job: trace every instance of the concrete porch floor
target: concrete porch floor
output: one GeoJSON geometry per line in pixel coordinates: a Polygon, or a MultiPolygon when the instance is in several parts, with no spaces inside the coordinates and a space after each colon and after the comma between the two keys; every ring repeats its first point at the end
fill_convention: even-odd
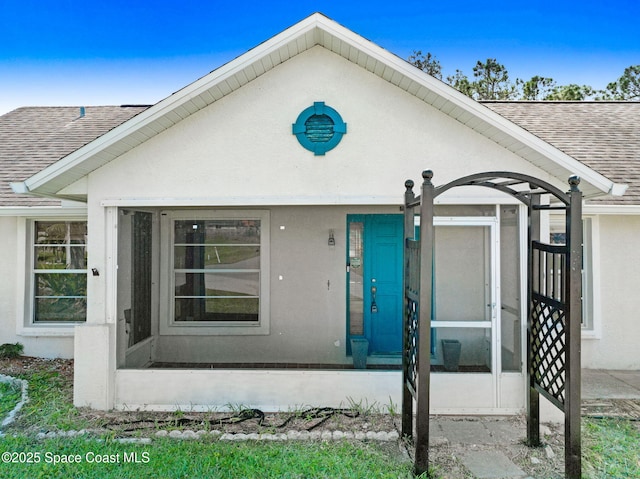
{"type": "Polygon", "coordinates": [[[640,398],[640,370],[631,371],[625,370],[610,370],[582,369],[582,399],[636,399],[640,398]]]}

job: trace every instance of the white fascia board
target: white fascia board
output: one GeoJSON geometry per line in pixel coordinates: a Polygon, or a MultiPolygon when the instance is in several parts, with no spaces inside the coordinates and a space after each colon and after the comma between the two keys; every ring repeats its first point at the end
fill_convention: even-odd
{"type": "Polygon", "coordinates": [[[217,207],[228,206],[241,207],[264,206],[290,206],[355,205],[396,205],[401,206],[403,202],[403,194],[378,196],[373,195],[353,196],[248,196],[222,197],[188,198],[108,198],[101,201],[101,206],[106,207],[114,206],[119,207],[161,207],[165,208],[184,207],[217,207]]]}
{"type": "MultiPolygon", "coordinates": [[[[325,18],[320,15],[315,14],[245,53],[157,103],[148,109],[84,146],[37,173],[23,182],[15,185],[21,191],[13,191],[24,193],[37,193],[37,189],[44,189],[43,194],[54,195],[58,192],[46,190],[46,184],[54,178],[71,170],[99,152],[125,138],[133,131],[137,130],[155,121],[219,83],[235,75],[257,60],[285,45],[315,27],[318,19],[325,18]]],[[[86,174],[84,170],[72,178],[71,182],[76,181],[86,174]]]]}
{"type": "Polygon", "coordinates": [[[26,185],[25,182],[9,182],[10,186],[13,192],[17,194],[28,194],[29,190],[26,185]]]}
{"type": "MultiPolygon", "coordinates": [[[[328,206],[343,205],[402,206],[404,199],[403,193],[396,195],[311,196],[251,196],[187,198],[137,198],[133,197],[111,198],[105,198],[99,204],[104,207],[156,207],[169,208],[192,207],[218,207],[229,206],[238,207],[291,206],[328,206]]],[[[438,197],[434,203],[439,204],[520,204],[520,201],[505,194],[486,196],[467,196],[463,197],[449,196],[438,197]]],[[[399,191],[403,191],[401,185],[399,191]]]]}
{"type": "Polygon", "coordinates": [[[640,215],[640,205],[603,205],[586,203],[583,207],[583,214],[588,215],[640,215]]]}
{"type": "Polygon", "coordinates": [[[62,218],[71,217],[87,217],[87,211],[86,207],[71,207],[49,206],[36,206],[32,207],[24,206],[19,206],[15,207],[0,207],[0,216],[31,217],[58,217],[62,218]]]}

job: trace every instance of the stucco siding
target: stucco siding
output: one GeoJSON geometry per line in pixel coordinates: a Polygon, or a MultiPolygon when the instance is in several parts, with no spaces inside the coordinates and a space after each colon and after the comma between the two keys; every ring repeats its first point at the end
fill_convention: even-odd
{"type": "Polygon", "coordinates": [[[640,217],[629,215],[622,216],[600,215],[599,222],[600,257],[599,265],[594,265],[594,274],[600,274],[601,294],[601,303],[599,307],[601,336],[593,339],[583,339],[582,356],[582,366],[588,368],[619,369],[640,369],[640,356],[637,351],[640,340],[640,250],[638,243],[640,236],[640,217]]]}
{"type": "Polygon", "coordinates": [[[209,198],[225,203],[238,196],[249,202],[266,197],[288,197],[293,204],[316,199],[319,203],[351,203],[354,197],[378,197],[377,203],[389,203],[389,198],[401,199],[403,182],[409,177],[419,181],[422,169],[430,168],[435,172],[434,183],[441,184],[465,174],[484,171],[513,170],[550,180],[549,175],[417,98],[321,47],[316,47],[292,59],[118,158],[91,174],[89,184],[90,197],[96,198],[209,198]],[[347,124],[347,133],[339,145],[324,156],[316,156],[299,145],[291,129],[299,113],[316,101],[323,101],[337,110],[347,124]]]}

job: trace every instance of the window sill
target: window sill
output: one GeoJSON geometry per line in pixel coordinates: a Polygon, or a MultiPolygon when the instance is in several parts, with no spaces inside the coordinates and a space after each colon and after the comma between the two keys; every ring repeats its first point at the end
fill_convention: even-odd
{"type": "Polygon", "coordinates": [[[26,327],[20,328],[17,333],[20,336],[37,337],[35,336],[44,337],[74,337],[75,326],[78,324],[85,324],[83,323],[75,323],[71,324],[44,325],[40,326],[33,325],[26,327]]]}
{"type": "Polygon", "coordinates": [[[581,337],[583,339],[590,339],[597,340],[601,339],[601,335],[594,330],[582,330],[581,337]]]}
{"type": "Polygon", "coordinates": [[[181,325],[177,323],[169,324],[161,324],[160,331],[160,335],[205,335],[216,336],[261,335],[268,335],[270,332],[269,324],[264,324],[250,325],[243,324],[231,325],[229,323],[217,325],[201,324],[189,324],[181,325]]]}

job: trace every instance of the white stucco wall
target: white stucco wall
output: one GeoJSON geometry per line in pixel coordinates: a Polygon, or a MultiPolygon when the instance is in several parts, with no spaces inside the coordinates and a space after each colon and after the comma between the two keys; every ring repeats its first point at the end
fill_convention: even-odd
{"type": "Polygon", "coordinates": [[[599,227],[595,230],[599,235],[599,263],[594,265],[594,275],[598,275],[601,287],[600,298],[600,307],[596,307],[597,318],[600,322],[600,335],[593,338],[584,338],[582,345],[582,366],[588,368],[619,369],[640,369],[640,355],[637,348],[640,342],[640,250],[638,246],[640,237],[640,216],[630,215],[599,215],[599,227]]]}
{"type": "Polygon", "coordinates": [[[25,331],[25,326],[29,326],[29,319],[25,317],[25,302],[28,301],[26,286],[29,280],[25,262],[25,251],[31,247],[27,242],[24,232],[26,218],[0,215],[0,272],[0,333],[0,344],[18,342],[24,345],[24,355],[48,358],[73,358],[73,336],[60,337],[56,335],[55,331],[39,334],[32,327],[30,331],[25,331]]]}
{"type": "Polygon", "coordinates": [[[90,175],[88,185],[91,202],[108,198],[210,198],[227,205],[233,198],[268,203],[268,197],[286,197],[295,202],[337,202],[349,204],[352,197],[378,197],[392,203],[401,202],[404,180],[412,177],[419,185],[421,171],[429,167],[435,171],[434,183],[441,184],[465,174],[508,169],[551,180],[544,172],[413,96],[342,58],[319,47],[315,47],[263,75],[245,86],[118,158],[90,175]],[[323,101],[338,111],[348,125],[348,132],[337,147],[323,156],[316,156],[299,145],[291,129],[299,113],[316,101],[323,101]]]}
{"type": "MultiPolygon", "coordinates": [[[[490,170],[514,170],[551,180],[544,172],[404,91],[336,55],[318,47],[296,57],[92,173],[88,176],[89,248],[90,268],[96,268],[104,274],[88,278],[89,322],[101,323],[114,321],[114,295],[108,288],[115,285],[112,270],[116,253],[112,241],[114,228],[104,204],[134,205],[197,205],[214,207],[228,205],[265,206],[272,201],[278,204],[358,204],[364,203],[401,205],[405,179],[413,177],[419,187],[421,170],[434,168],[436,185],[464,174],[490,170]],[[339,111],[349,127],[340,145],[325,156],[315,156],[300,146],[290,129],[300,112],[315,101],[324,101],[339,111]]],[[[272,287],[274,293],[285,287],[301,288],[307,297],[304,308],[287,307],[289,311],[313,311],[320,303],[322,312],[327,310],[327,279],[334,285],[344,281],[344,257],[318,259],[318,276],[299,283],[287,273],[280,282],[276,262],[278,251],[274,249],[272,287]]],[[[303,264],[310,252],[325,252],[328,225],[342,238],[346,208],[339,216],[311,219],[304,214],[298,214],[299,225],[284,231],[285,236],[296,230],[309,238],[289,238],[299,240],[300,249],[288,248],[285,254],[303,264]]],[[[337,349],[333,344],[342,337],[344,300],[344,287],[329,290],[333,324],[321,337],[331,339],[331,357],[337,349]]],[[[277,237],[281,220],[275,211],[271,220],[277,237]]],[[[273,317],[278,318],[280,305],[273,304],[273,317]]],[[[487,195],[486,189],[474,189],[470,193],[487,195]]],[[[271,331],[278,334],[277,322],[271,331]]],[[[464,194],[463,188],[454,193],[464,194]]]]}
{"type": "MultiPolygon", "coordinates": [[[[268,337],[157,337],[154,354],[159,359],[173,361],[219,361],[231,355],[238,361],[300,361],[300,351],[316,362],[345,362],[345,222],[347,213],[378,212],[399,212],[406,178],[413,178],[419,190],[422,169],[434,169],[436,186],[467,174],[485,171],[508,170],[535,176],[565,189],[546,173],[408,93],[321,47],[315,47],[274,69],[88,175],[89,269],[96,268],[101,275],[88,277],[88,325],[108,325],[109,357],[85,353],[77,358],[83,367],[76,375],[76,404],[98,403],[92,390],[95,376],[111,384],[115,375],[115,324],[117,317],[117,207],[225,207],[270,208],[273,244],[270,252],[271,298],[271,325],[268,337]],[[341,114],[349,129],[339,146],[324,156],[315,156],[300,146],[290,128],[300,112],[317,101],[323,101],[341,114]],[[327,246],[328,229],[335,231],[336,247],[327,246]],[[340,205],[333,208],[307,208],[292,205],[340,205]],[[379,205],[363,211],[357,205],[379,205]]],[[[449,197],[448,201],[487,202],[488,189],[458,189],[451,193],[466,198],[461,200],[449,197]]],[[[115,397],[109,392],[99,407],[113,407],[115,397]]]]}

